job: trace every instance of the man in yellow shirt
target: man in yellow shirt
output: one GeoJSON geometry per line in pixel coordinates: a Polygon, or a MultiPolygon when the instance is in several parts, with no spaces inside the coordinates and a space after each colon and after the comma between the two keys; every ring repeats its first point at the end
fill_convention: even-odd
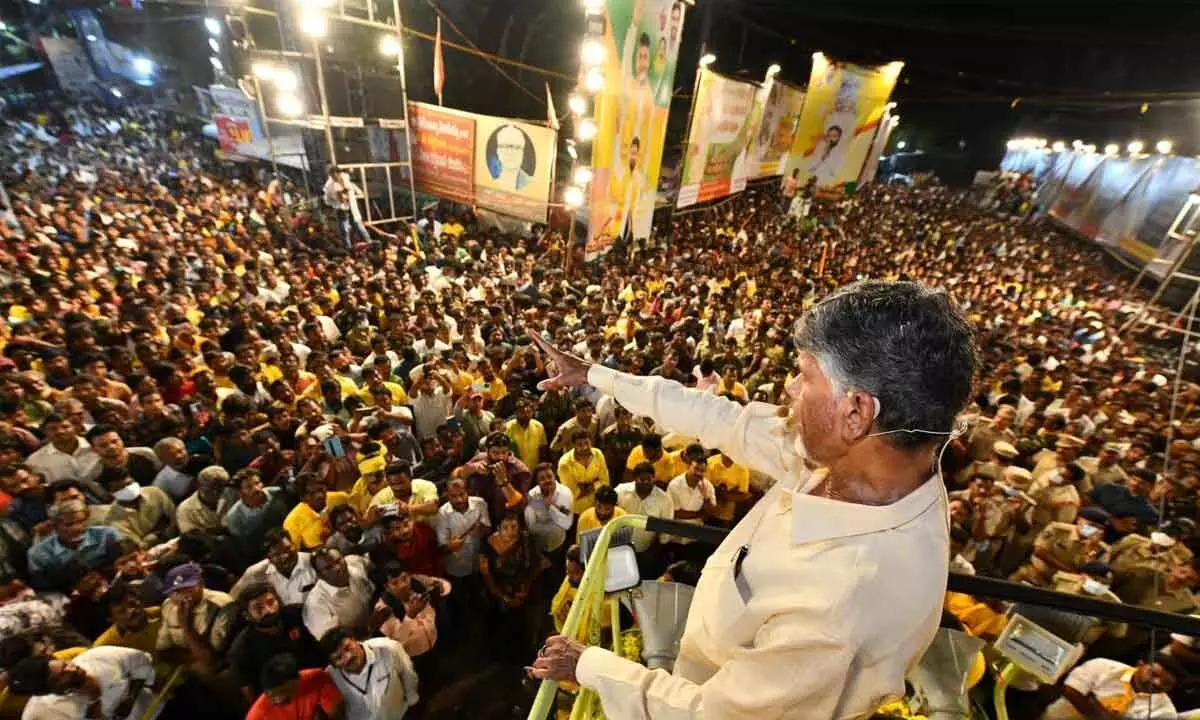
{"type": "Polygon", "coordinates": [[[300,495],[300,501],[285,518],[283,527],[299,550],[310,551],[322,545],[331,533],[328,517],[332,509],[349,502],[350,498],[348,493],[328,490],[325,480],[315,475],[305,474],[296,478],[297,491],[300,495]]]}
{"type": "Polygon", "coordinates": [[[544,450],[547,446],[547,437],[544,426],[541,422],[533,418],[534,409],[532,402],[524,398],[516,403],[514,419],[508,421],[505,426],[505,433],[517,447],[516,454],[527,467],[531,469],[537,466],[544,450]]]}
{"type": "Polygon", "coordinates": [[[617,505],[618,498],[616,491],[608,486],[602,486],[595,491],[595,505],[580,514],[577,527],[577,533],[582,533],[603,527],[608,521],[616,517],[621,517],[627,513],[617,505]]]}
{"type": "Polygon", "coordinates": [[[654,467],[655,475],[655,481],[659,486],[664,487],[675,477],[685,472],[687,468],[687,463],[681,459],[681,452],[664,453],[661,437],[656,435],[647,435],[640,444],[631,450],[626,462],[626,470],[631,471],[641,463],[648,462],[654,467]]]}
{"type": "Polygon", "coordinates": [[[318,381],[311,384],[301,393],[301,397],[309,397],[320,402],[322,398],[320,387],[321,381],[331,380],[337,383],[340,388],[343,399],[359,393],[359,388],[351,379],[335,373],[324,354],[313,350],[308,359],[308,364],[318,381]]]}
{"type": "Polygon", "coordinates": [[[599,486],[608,486],[610,482],[607,466],[602,451],[592,447],[590,433],[585,429],[579,429],[571,436],[573,449],[565,453],[560,460],[558,466],[559,480],[570,489],[575,499],[572,510],[579,515],[595,505],[595,492],[599,486]]]}
{"type": "Polygon", "coordinates": [[[375,406],[373,391],[378,387],[385,388],[390,392],[393,405],[409,405],[409,398],[403,385],[380,378],[375,368],[364,367],[362,371],[363,385],[358,392],[359,396],[367,406],[375,406]]]}
{"type": "Polygon", "coordinates": [[[706,478],[714,485],[717,500],[716,511],[712,516],[726,526],[732,525],[738,505],[749,499],[749,488],[750,474],[749,469],[736,463],[724,453],[719,453],[708,458],[706,478]]]}
{"type": "Polygon", "coordinates": [[[386,468],[387,487],[380,490],[371,501],[371,506],[385,506],[394,505],[400,513],[409,515],[416,521],[434,526],[440,504],[438,490],[432,482],[422,479],[413,479],[410,462],[403,460],[394,460],[386,468]]]}

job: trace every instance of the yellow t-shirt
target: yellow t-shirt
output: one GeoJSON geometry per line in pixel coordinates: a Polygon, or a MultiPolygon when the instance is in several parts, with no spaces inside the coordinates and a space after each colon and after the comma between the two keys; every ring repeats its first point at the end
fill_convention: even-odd
{"type": "Polygon", "coordinates": [[[496,402],[505,397],[508,393],[506,384],[498,377],[493,377],[492,381],[488,382],[481,377],[477,377],[470,382],[469,389],[473,392],[481,392],[489,401],[496,402]]]}
{"type": "MultiPolygon", "coordinates": [[[[721,455],[715,455],[708,459],[706,477],[715,488],[724,487],[729,491],[745,493],[749,491],[750,472],[748,468],[735,463],[730,466],[726,466],[721,455]]],[[[728,521],[732,519],[736,510],[736,503],[728,500],[718,502],[715,516],[720,519],[728,521]]]]}
{"type": "MultiPolygon", "coordinates": [[[[665,485],[675,477],[686,472],[687,466],[681,456],[681,450],[676,452],[664,453],[653,465],[655,472],[655,479],[658,484],[665,485]]],[[[626,469],[631,470],[647,460],[642,446],[638,445],[631,450],[626,463],[626,469]]]]}
{"type": "Polygon", "coordinates": [[[326,495],[326,505],[322,512],[318,513],[305,503],[302,502],[296,505],[284,520],[283,527],[299,550],[309,551],[321,546],[331,533],[327,520],[330,512],[335,508],[350,502],[350,496],[347,492],[329,491],[326,495]]]}
{"type": "MultiPolygon", "coordinates": [[[[438,500],[439,496],[437,488],[432,482],[418,478],[412,480],[412,497],[409,503],[422,504],[438,500]]],[[[370,506],[378,506],[387,505],[395,502],[395,496],[391,487],[383,487],[370,501],[370,506]]],[[[436,512],[425,515],[413,515],[413,519],[433,524],[436,519],[436,512]]]]}
{"type": "MultiPolygon", "coordinates": [[[[579,590],[571,585],[565,577],[552,601],[550,610],[557,632],[561,633],[573,603],[579,590]]],[[[580,631],[576,639],[582,641],[586,641],[588,627],[591,608],[585,606],[579,627],[580,631]]],[[[609,613],[603,612],[601,616],[601,627],[611,627],[611,618],[609,613]]]]}
{"type": "MultiPolygon", "coordinates": [[[[597,517],[594,506],[580,513],[577,528],[577,533],[582,533],[602,527],[604,523],[601,523],[597,517]]],[[[615,507],[614,510],[613,518],[621,517],[626,514],[626,511],[619,507],[615,507]]]]}
{"type": "MultiPolygon", "coordinates": [[[[343,400],[359,393],[359,388],[351,379],[336,374],[333,378],[340,386],[343,400]]],[[[312,383],[301,393],[301,397],[311,398],[321,403],[322,395],[320,391],[320,380],[312,383]]]]}
{"type": "Polygon", "coordinates": [[[540,448],[548,443],[544,425],[536,419],[531,419],[527,428],[522,428],[515,418],[505,424],[505,431],[508,436],[517,447],[517,455],[526,466],[531,470],[538,464],[540,457],[540,448]]]}
{"type": "Polygon", "coordinates": [[[570,489],[574,497],[573,512],[581,513],[595,505],[595,490],[600,486],[610,484],[609,474],[603,453],[598,448],[591,448],[592,457],[587,466],[577,461],[573,450],[567,452],[560,459],[558,466],[559,481],[570,489]],[[582,491],[580,485],[590,485],[589,489],[582,491]]]}
{"type": "MultiPolygon", "coordinates": [[[[399,384],[384,380],[383,384],[391,393],[393,404],[398,405],[408,405],[410,401],[408,396],[403,386],[399,384]]],[[[364,386],[359,390],[358,394],[365,404],[369,406],[373,406],[374,402],[370,387],[364,386]]]]}

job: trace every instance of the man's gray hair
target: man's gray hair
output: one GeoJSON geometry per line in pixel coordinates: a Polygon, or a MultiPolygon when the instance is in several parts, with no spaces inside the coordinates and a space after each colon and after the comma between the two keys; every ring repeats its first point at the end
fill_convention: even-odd
{"type": "Polygon", "coordinates": [[[797,349],[812,354],[833,385],[835,396],[856,388],[879,398],[880,410],[872,431],[920,430],[926,433],[898,432],[887,437],[897,447],[913,448],[930,442],[929,433],[951,433],[957,415],[968,402],[978,361],[972,330],[964,315],[944,291],[931,290],[912,282],[863,281],[846,286],[816,305],[797,322],[793,338],[797,349]]]}
{"type": "Polygon", "coordinates": [[[224,467],[218,466],[208,466],[201,470],[197,476],[197,481],[206,481],[213,480],[222,485],[228,485],[230,480],[230,475],[224,467]]]}
{"type": "Polygon", "coordinates": [[[160,439],[156,442],[153,449],[156,455],[161,457],[166,453],[169,448],[178,447],[182,447],[186,450],[186,444],[179,438],[171,436],[160,439]]]}

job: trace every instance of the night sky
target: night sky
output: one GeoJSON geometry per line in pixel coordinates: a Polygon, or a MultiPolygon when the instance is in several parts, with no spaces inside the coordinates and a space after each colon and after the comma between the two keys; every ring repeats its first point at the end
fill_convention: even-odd
{"type": "MultiPolygon", "coordinates": [[[[687,17],[667,142],[667,165],[677,158],[684,134],[696,61],[706,26],[708,48],[718,56],[714,70],[760,81],[768,64],[780,62],[784,81],[806,84],[813,51],[864,64],[902,60],[907,63],[894,96],[902,119],[892,144],[901,139],[967,178],[975,169],[996,167],[1008,137],[1023,135],[1096,143],[1173,140],[1180,153],[1200,154],[1200,2],[1113,4],[1073,2],[939,3],[782,0],[699,0],[687,17]]],[[[465,43],[551,71],[547,74],[504,66],[507,78],[485,60],[446,48],[446,105],[471,111],[544,121],[544,82],[549,81],[561,113],[577,76],[584,15],[580,0],[399,0],[406,26],[432,34],[439,9],[449,21],[443,28],[445,40],[465,43]]],[[[337,27],[327,42],[332,113],[386,117],[397,111],[396,77],[376,51],[377,32],[337,27]],[[357,91],[360,69],[364,94],[357,91]]],[[[180,46],[198,48],[199,55],[182,64],[206,72],[203,28],[197,22],[138,28],[137,36],[174,45],[163,50],[179,53],[180,46]]],[[[430,41],[405,36],[410,98],[433,102],[430,41]]],[[[278,47],[274,20],[258,18],[251,21],[259,48],[278,47]]],[[[147,14],[134,11],[125,21],[139,27],[147,14]]],[[[274,1],[247,0],[274,9],[274,1]]],[[[390,0],[376,0],[376,6],[390,8],[390,0]]]]}

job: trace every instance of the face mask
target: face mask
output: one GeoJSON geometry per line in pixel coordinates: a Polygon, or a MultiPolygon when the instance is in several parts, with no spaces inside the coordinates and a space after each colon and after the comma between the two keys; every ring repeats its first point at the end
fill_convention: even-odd
{"type": "Polygon", "coordinates": [[[1098,596],[1103,594],[1108,591],[1108,586],[1092,578],[1088,578],[1083,582],[1082,587],[1083,591],[1094,596],[1098,596]]]}
{"type": "Polygon", "coordinates": [[[1088,539],[1098,535],[1103,531],[1099,528],[1092,525],[1084,525],[1079,528],[1079,535],[1083,538],[1088,539]]]}
{"type": "Polygon", "coordinates": [[[270,613],[257,620],[255,624],[259,629],[269,630],[279,627],[282,623],[282,619],[280,613],[270,613]]]}
{"type": "Polygon", "coordinates": [[[1175,544],[1175,540],[1167,534],[1156,531],[1151,533],[1150,538],[1152,544],[1160,548],[1166,549],[1171,547],[1175,544]]]}
{"type": "Polygon", "coordinates": [[[130,483],[114,493],[114,498],[119,502],[123,502],[127,503],[136,500],[140,495],[141,485],[135,481],[130,483]]]}

